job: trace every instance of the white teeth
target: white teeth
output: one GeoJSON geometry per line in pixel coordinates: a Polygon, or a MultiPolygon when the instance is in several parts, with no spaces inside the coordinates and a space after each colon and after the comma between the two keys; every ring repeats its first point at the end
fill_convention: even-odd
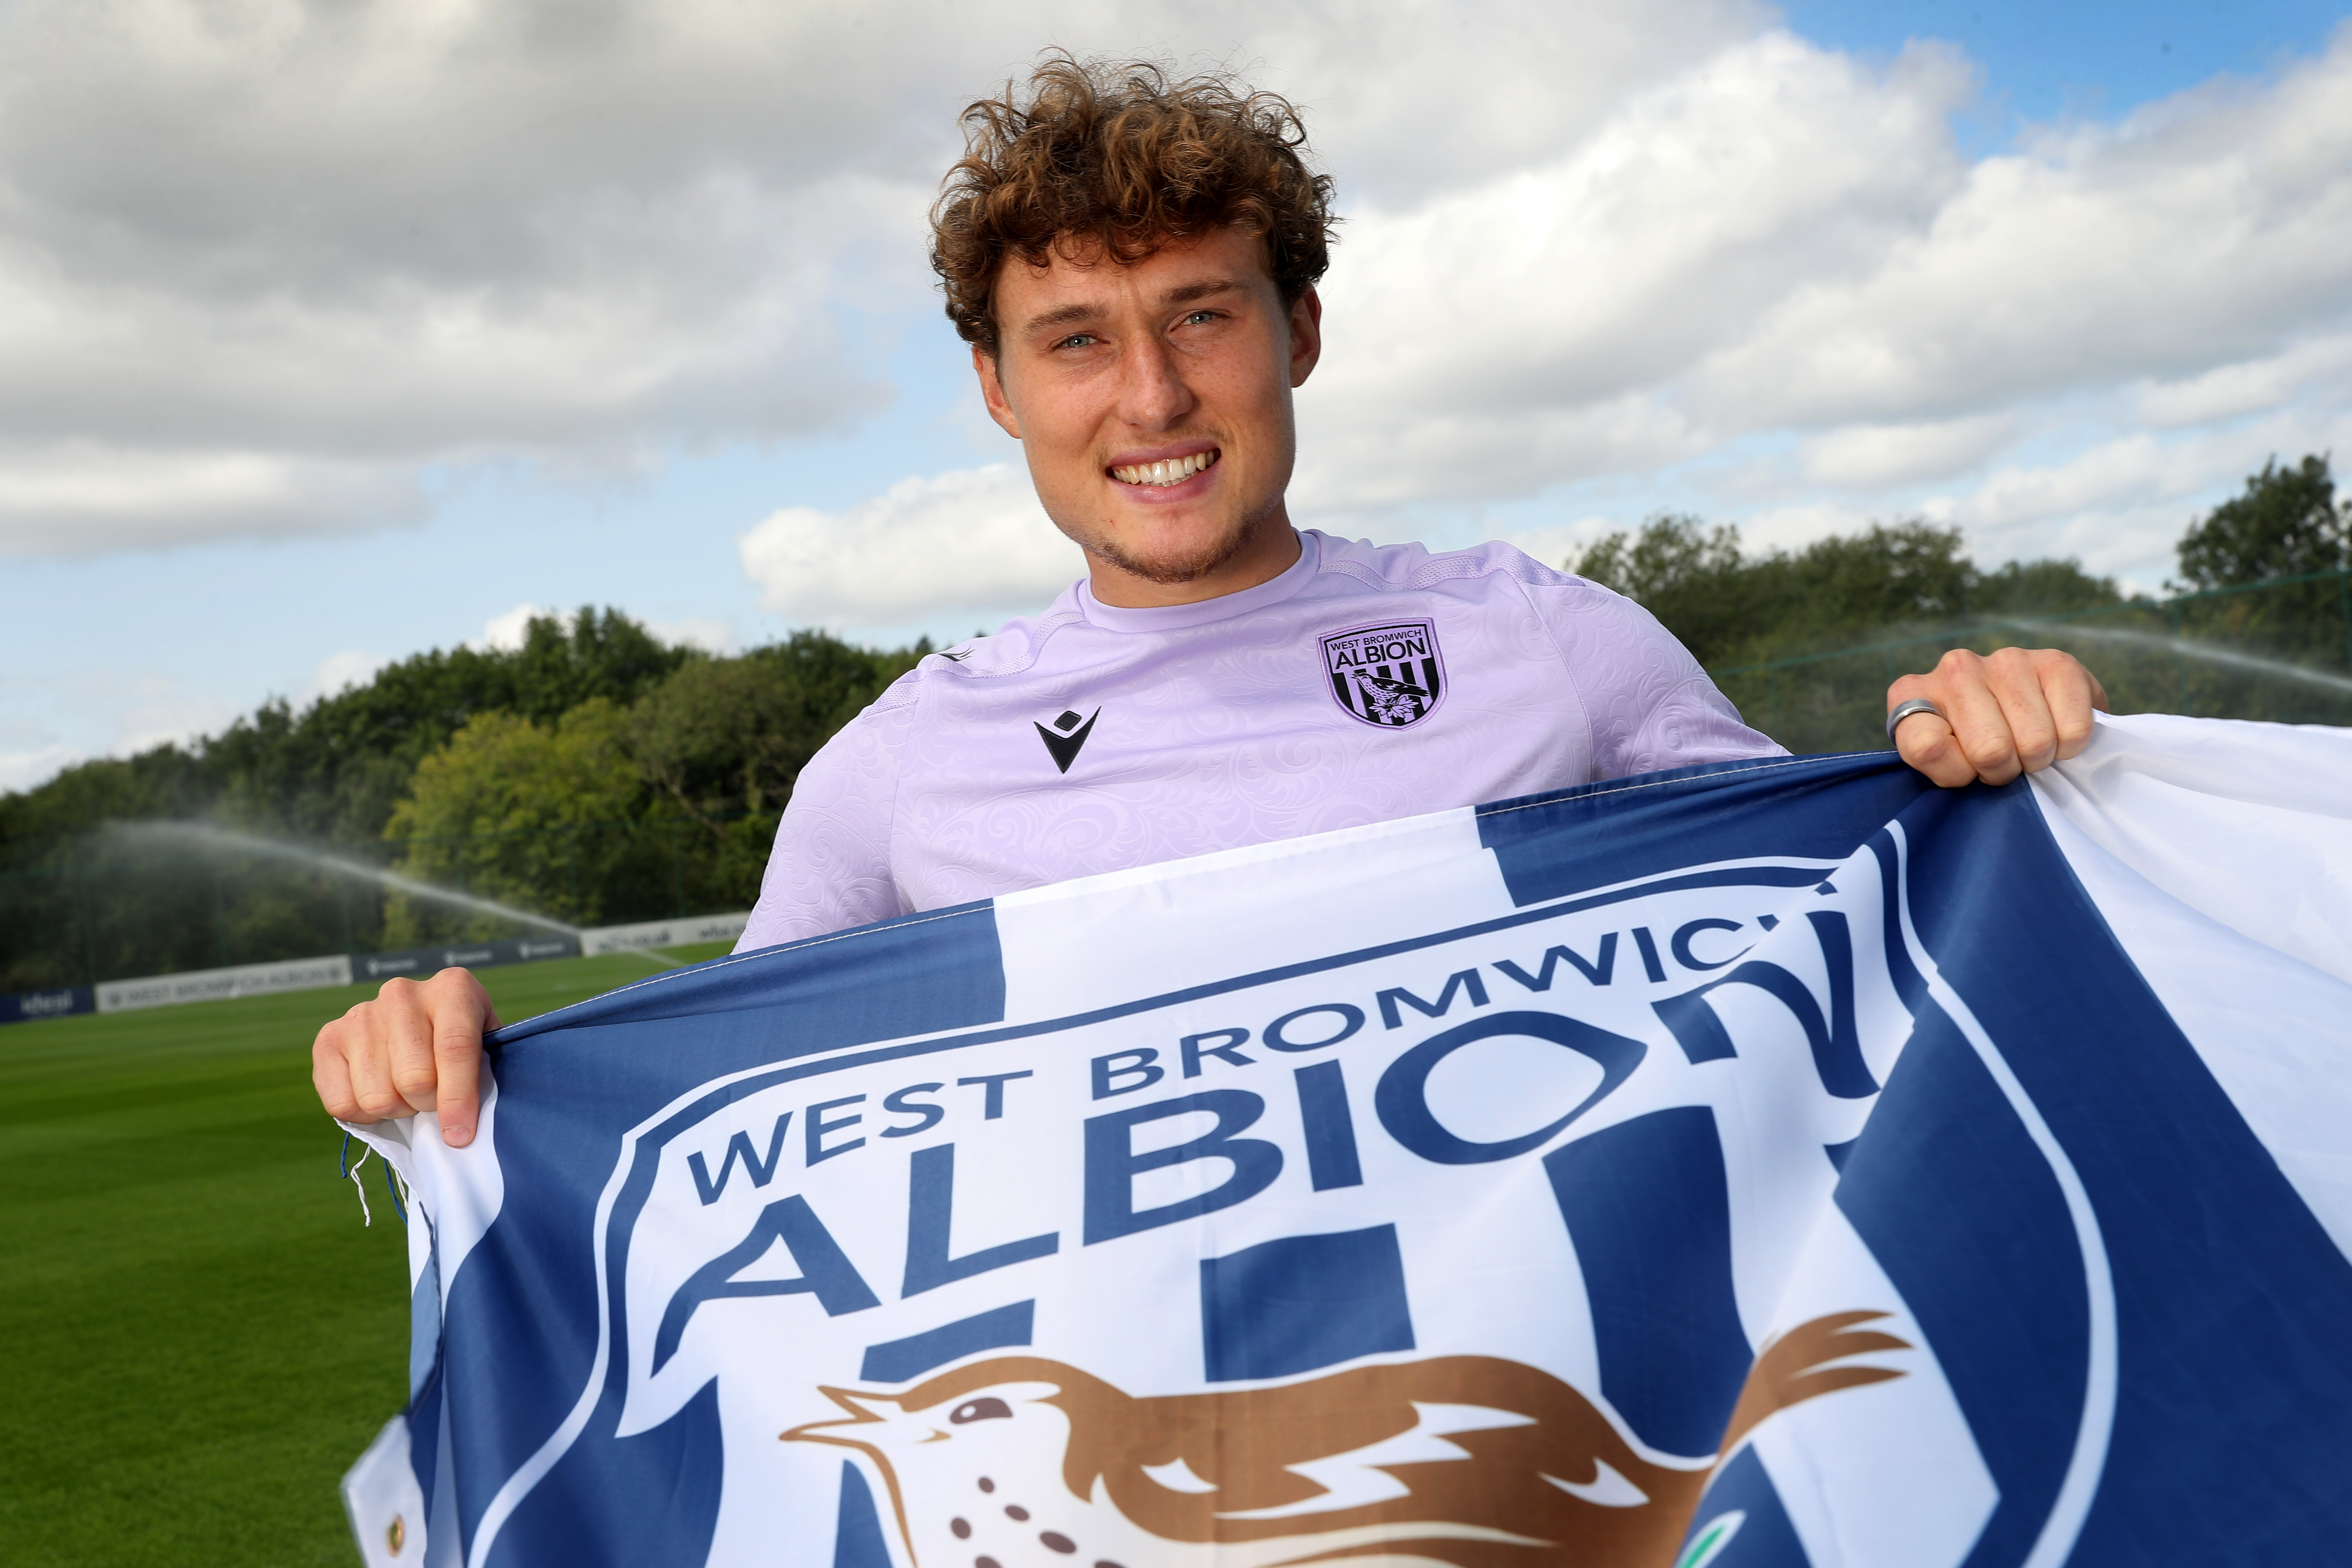
{"type": "Polygon", "coordinates": [[[1111,470],[1113,477],[1125,483],[1162,488],[1177,484],[1213,464],[1221,454],[1213,449],[1182,458],[1160,460],[1153,463],[1116,468],[1111,470]]]}

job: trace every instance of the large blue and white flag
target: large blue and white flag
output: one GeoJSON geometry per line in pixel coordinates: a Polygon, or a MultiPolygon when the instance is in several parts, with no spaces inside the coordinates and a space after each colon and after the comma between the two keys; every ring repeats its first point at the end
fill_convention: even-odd
{"type": "Polygon", "coordinates": [[[2352,1538],[2352,733],[2147,718],[2103,724],[2086,754],[2026,784],[1943,793],[1883,754],[1690,769],[1096,878],[677,971],[502,1031],[477,1143],[450,1152],[427,1116],[364,1131],[414,1184],[414,1400],[346,1484],[370,1563],[925,1568],[1855,1564],[1855,1568],[2346,1562],[2352,1538]]]}

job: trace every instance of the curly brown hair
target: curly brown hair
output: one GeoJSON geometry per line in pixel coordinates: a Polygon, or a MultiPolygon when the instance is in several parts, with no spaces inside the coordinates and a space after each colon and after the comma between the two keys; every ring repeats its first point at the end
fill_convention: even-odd
{"type": "Polygon", "coordinates": [[[995,278],[1008,256],[1043,267],[1057,250],[1066,260],[1108,258],[1122,266],[1142,260],[1164,245],[1231,225],[1264,237],[1268,270],[1286,304],[1293,302],[1326,271],[1333,226],[1331,178],[1308,169],[1303,122],[1292,104],[1217,73],[1176,79],[1160,64],[1086,60],[1058,52],[1037,65],[1024,90],[1009,80],[1002,96],[974,102],[962,113],[967,152],[948,174],[932,214],[931,263],[944,284],[947,311],[960,336],[993,356],[999,345],[991,300],[995,278]]]}

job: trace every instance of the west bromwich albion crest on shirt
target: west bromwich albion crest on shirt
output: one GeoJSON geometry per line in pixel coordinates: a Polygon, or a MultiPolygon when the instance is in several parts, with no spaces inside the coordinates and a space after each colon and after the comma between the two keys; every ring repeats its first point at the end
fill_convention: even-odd
{"type": "Polygon", "coordinates": [[[1443,663],[1433,623],[1426,618],[1361,626],[1321,637],[1320,646],[1336,700],[1351,716],[1374,726],[1401,728],[1419,721],[1436,709],[1444,693],[1443,663]]]}

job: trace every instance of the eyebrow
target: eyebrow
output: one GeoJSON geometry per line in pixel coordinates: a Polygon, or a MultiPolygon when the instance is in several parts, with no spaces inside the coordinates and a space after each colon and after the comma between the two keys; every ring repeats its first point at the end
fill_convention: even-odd
{"type": "Polygon", "coordinates": [[[1103,313],[1098,306],[1083,303],[1074,303],[1034,316],[1024,322],[1021,330],[1022,336],[1030,336],[1050,329],[1071,325],[1097,319],[1103,313]]]}
{"type": "Polygon", "coordinates": [[[1199,300],[1237,290],[1243,286],[1234,279],[1210,279],[1184,285],[1168,291],[1160,298],[1163,306],[1193,302],[1199,300]]]}
{"type": "MultiPolygon", "coordinates": [[[[1032,317],[1020,328],[1021,336],[1027,337],[1055,329],[1081,324],[1100,320],[1107,312],[1098,304],[1072,303],[1032,317]]],[[[1163,308],[1194,302],[1200,300],[1239,290],[1243,285],[1231,279],[1204,279],[1182,285],[1163,293],[1159,303],[1163,308]]]]}

